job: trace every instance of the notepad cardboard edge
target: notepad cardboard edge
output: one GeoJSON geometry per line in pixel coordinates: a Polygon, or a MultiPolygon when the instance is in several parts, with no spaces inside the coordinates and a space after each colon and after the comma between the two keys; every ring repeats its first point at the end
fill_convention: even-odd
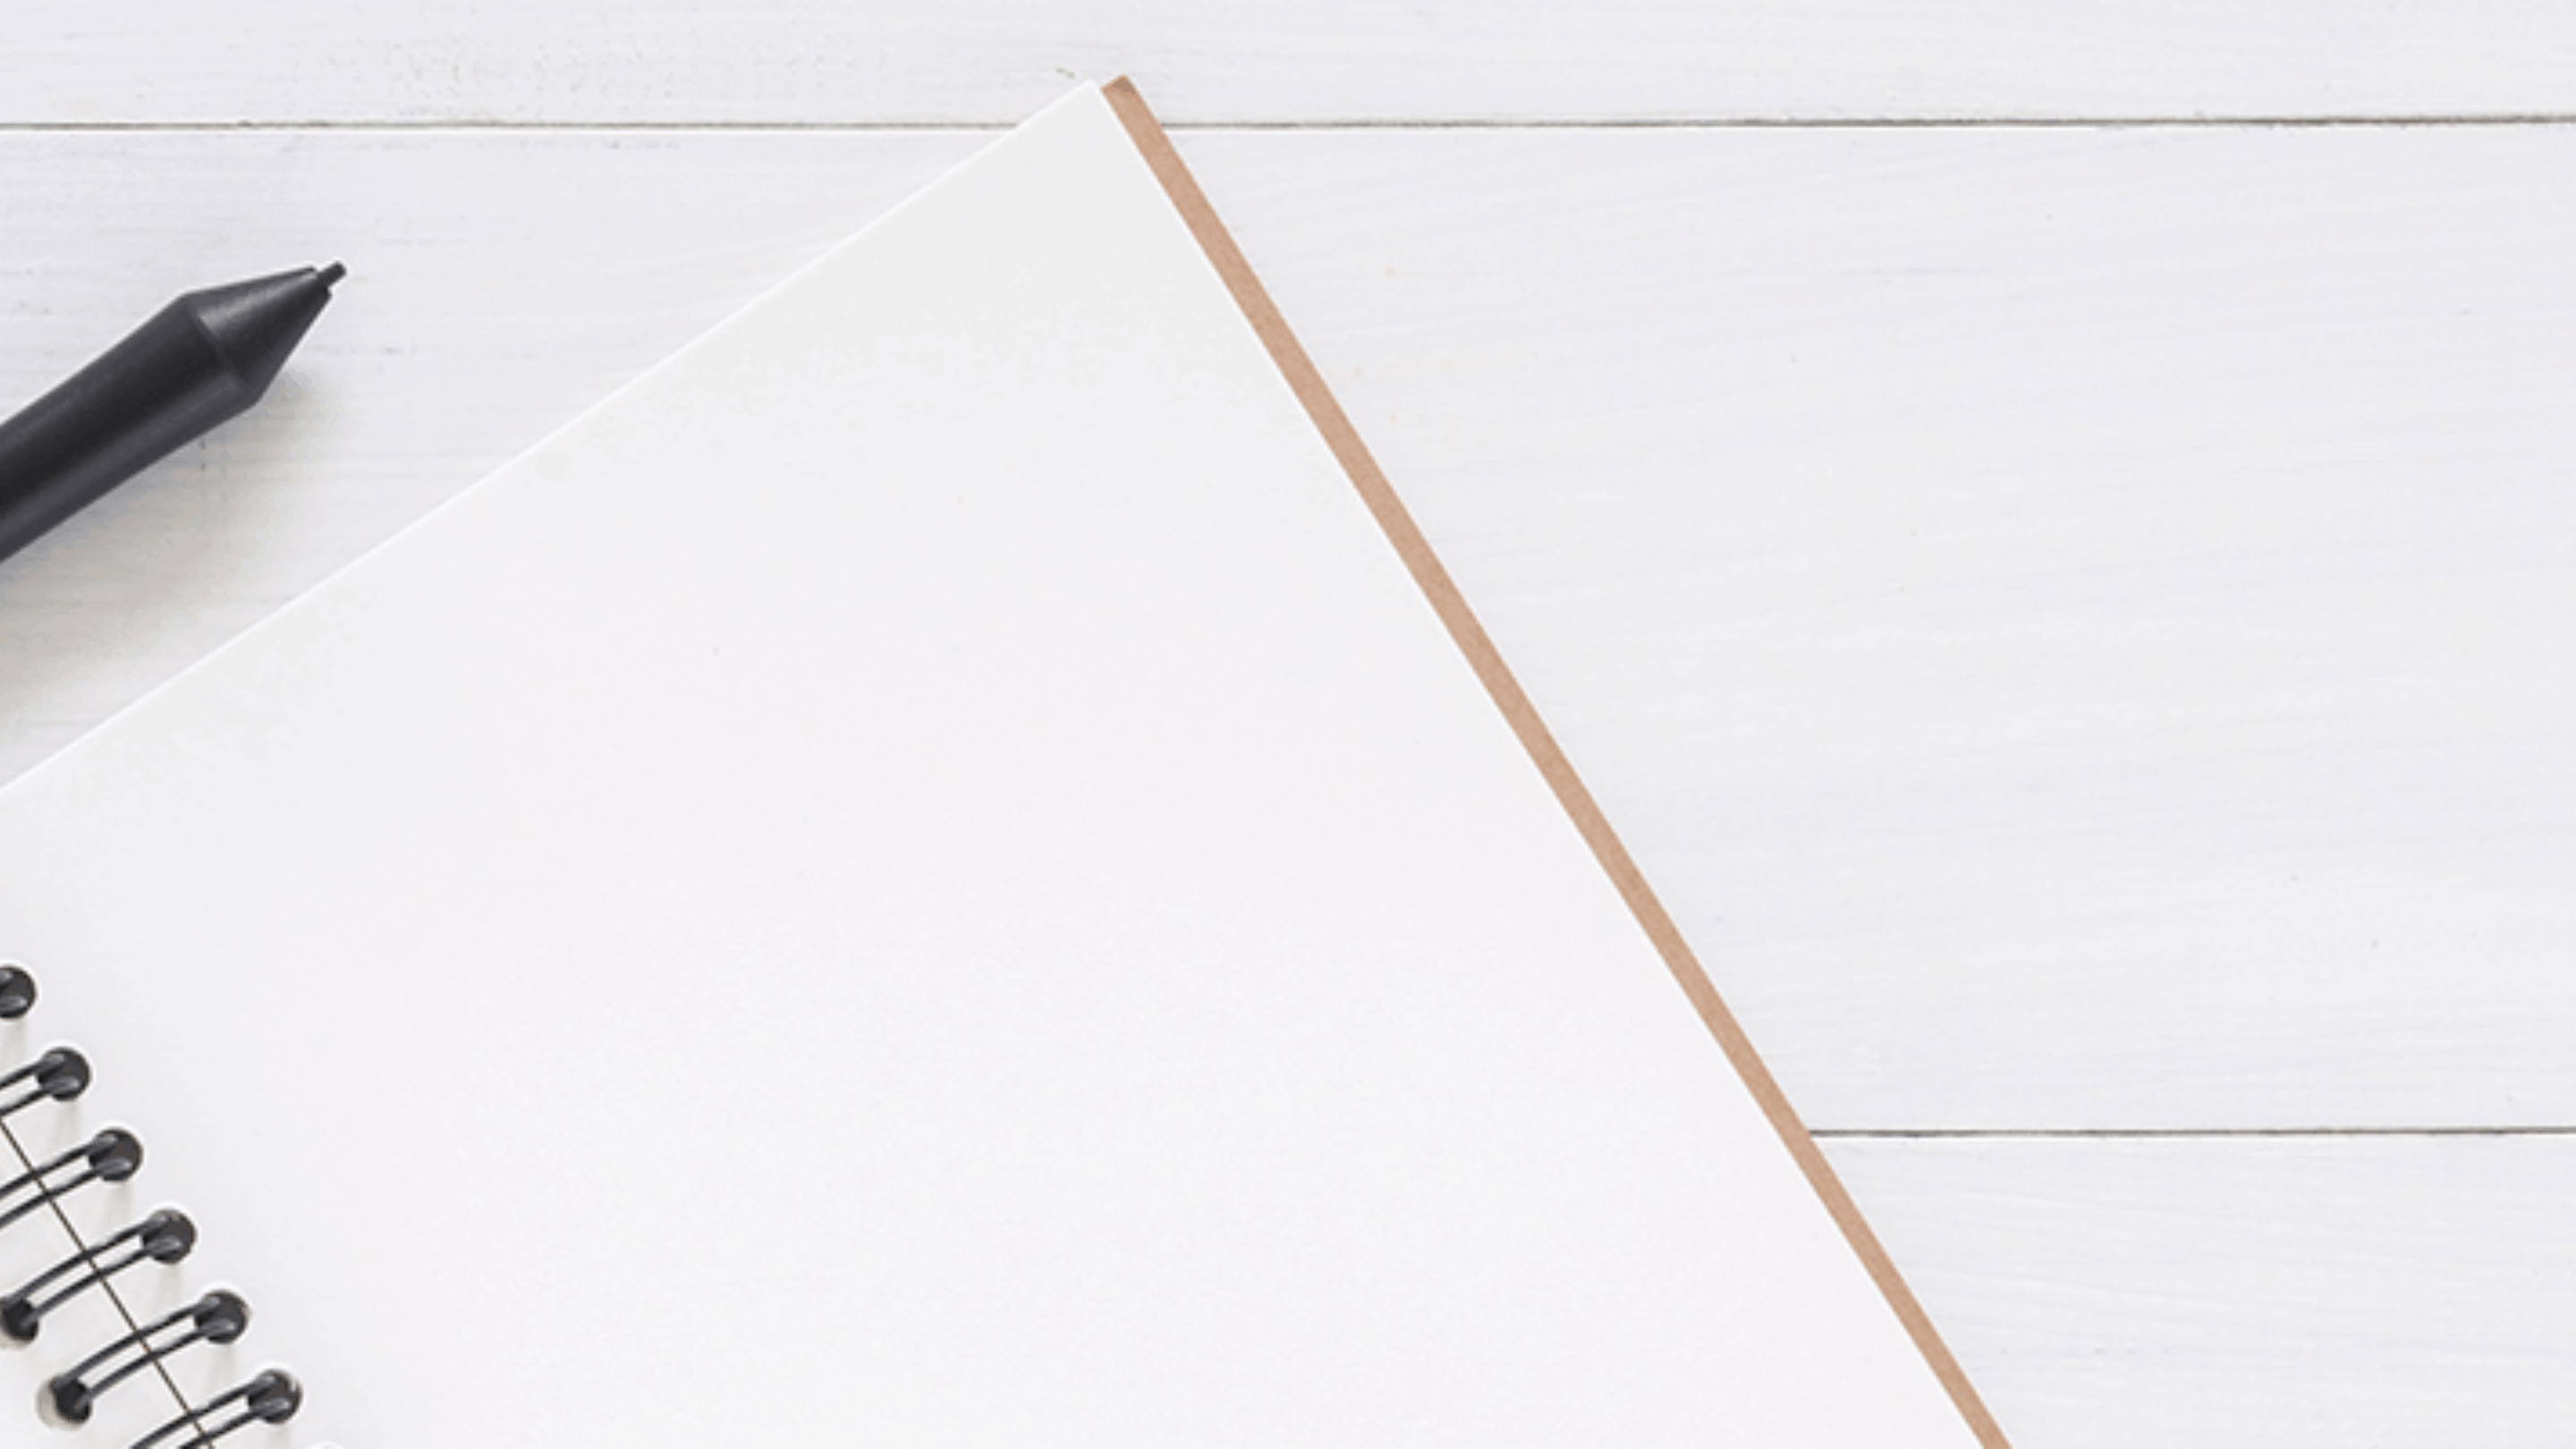
{"type": "MultiPolygon", "coordinates": [[[[1039,112],[1038,117],[1096,96],[1108,105],[1376,522],[1620,895],[1979,1442],[1989,1449],[2007,1449],[1999,1426],[1851,1198],[1659,899],[1404,505],[1131,80],[1121,77],[1106,83],[1080,82],[1039,112]]],[[[516,471],[519,465],[742,323],[743,319],[935,193],[952,177],[1022,134],[1017,128],[962,159],[941,177],[741,304],[721,320],[238,635],[2,788],[0,794],[25,787],[148,713],[160,697],[272,626],[326,599],[346,580],[516,471]]]]}
{"type": "Polygon", "coordinates": [[[1122,76],[1098,88],[1397,554],[1683,991],[1979,1442],[1988,1449],[2009,1449],[1998,1423],[1790,1102],[1659,898],[1387,478],[1132,81],[1122,76]]]}

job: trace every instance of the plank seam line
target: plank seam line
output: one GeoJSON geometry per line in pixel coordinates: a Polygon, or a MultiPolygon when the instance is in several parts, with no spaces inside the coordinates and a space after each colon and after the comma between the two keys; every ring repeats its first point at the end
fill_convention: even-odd
{"type": "MultiPolygon", "coordinates": [[[[2024,116],[1600,118],[1362,118],[1219,121],[1169,124],[1168,131],[1194,133],[1410,131],[2085,130],[2206,129],[2348,129],[2564,128],[2576,125],[2576,112],[2505,113],[2024,116]]],[[[307,118],[290,120],[0,121],[0,133],[51,134],[334,132],[377,133],[500,132],[793,133],[834,134],[907,133],[1000,133],[1011,128],[1007,122],[936,120],[817,121],[512,120],[453,118],[424,120],[307,118]]]]}
{"type": "Polygon", "coordinates": [[[1811,1137],[1853,1140],[2162,1140],[2340,1138],[2439,1138],[2576,1137],[2576,1126],[2538,1125],[2534,1126],[2334,1127],[2155,1128],[2056,1129],[2044,1128],[1961,1128],[1955,1129],[1809,1128],[1811,1137]]]}

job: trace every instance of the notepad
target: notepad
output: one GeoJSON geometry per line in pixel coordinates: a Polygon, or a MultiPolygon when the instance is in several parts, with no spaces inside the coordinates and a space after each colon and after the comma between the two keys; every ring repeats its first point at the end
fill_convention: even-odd
{"type": "Polygon", "coordinates": [[[225,1444],[380,1449],[752,1445],[1972,1445],[1968,1416],[1736,1067],[1493,694],[1417,547],[1219,236],[1130,90],[1084,87],[370,556],[0,793],[0,947],[41,985],[35,1007],[0,1030],[6,1064],[77,1046],[95,1083],[7,1118],[33,1159],[123,1125],[145,1145],[142,1168],[0,1230],[0,1272],[26,1274],[167,1204],[195,1223],[194,1252],[72,1299],[0,1371],[28,1396],[92,1346],[228,1288],[252,1309],[237,1342],[192,1345],[101,1395],[98,1420],[58,1442],[120,1444],[272,1364],[292,1370],[302,1410],[225,1444]]]}

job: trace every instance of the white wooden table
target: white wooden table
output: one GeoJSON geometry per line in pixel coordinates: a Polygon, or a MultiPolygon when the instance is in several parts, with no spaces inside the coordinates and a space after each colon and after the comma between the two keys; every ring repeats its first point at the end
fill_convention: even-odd
{"type": "Polygon", "coordinates": [[[2018,1445],[2540,1445],[2576,1436],[2576,764],[2576,16],[2530,0],[2166,7],[2003,0],[1594,7],[961,3],[886,14],[824,0],[750,0],[713,17],[579,0],[429,5],[20,6],[0,62],[0,401],[28,399],[182,288],[341,257],[353,276],[269,401],[0,568],[0,779],[12,778],[542,434],[1083,76],[1137,78],[2018,1445]]]}

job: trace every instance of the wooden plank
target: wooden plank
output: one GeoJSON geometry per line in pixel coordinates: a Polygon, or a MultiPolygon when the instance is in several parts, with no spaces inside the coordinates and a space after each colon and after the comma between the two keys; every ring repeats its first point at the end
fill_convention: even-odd
{"type": "Polygon", "coordinates": [[[2576,935],[2576,769],[2562,743],[2576,730],[2576,428],[2562,402],[2576,379],[2576,132],[2338,132],[1316,137],[1280,166],[1259,136],[1201,136],[1193,159],[1464,588],[1804,1114],[1820,1127],[2576,1123],[2576,985],[2561,964],[2576,935]]]}
{"type": "MultiPolygon", "coordinates": [[[[1821,1127],[2576,1122],[2571,876],[2571,497],[2576,131],[1184,133],[1178,143],[1804,1115],[1821,1127]]],[[[976,144],[974,135],[225,134],[20,134],[0,139],[0,309],[19,319],[2,391],[29,395],[183,284],[344,253],[356,276],[267,410],[160,470],[0,573],[0,773],[12,774],[502,459],[976,144]]]]}
{"type": "Polygon", "coordinates": [[[0,56],[0,121],[16,123],[1010,123],[1033,111],[1073,76],[1133,75],[1172,123],[1382,120],[1560,120],[2009,117],[2496,115],[2576,110],[2576,15],[2538,0],[2401,0],[2362,8],[2285,0],[2191,8],[2113,0],[1855,0],[1824,6],[1779,0],[1694,5],[1655,0],[1584,6],[1276,0],[1254,5],[953,3],[932,7],[859,6],[831,0],[757,0],[718,7],[638,7],[601,0],[528,0],[470,9],[271,0],[220,6],[152,0],[115,6],[24,7],[0,56]]]}
{"type": "Polygon", "coordinates": [[[2576,1139],[2448,1138],[2153,1142],[1830,1143],[1829,1151],[2015,1442],[2025,1449],[2236,1449],[2507,1449],[2559,1441],[2576,1415],[2576,1263],[2576,1139]]]}

